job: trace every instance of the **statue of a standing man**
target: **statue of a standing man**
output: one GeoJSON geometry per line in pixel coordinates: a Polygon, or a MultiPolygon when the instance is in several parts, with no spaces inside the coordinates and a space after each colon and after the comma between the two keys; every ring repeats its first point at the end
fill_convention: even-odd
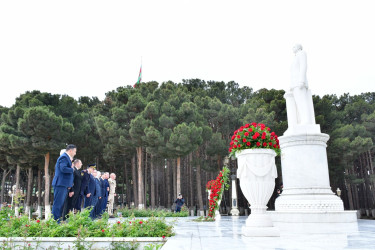
{"type": "Polygon", "coordinates": [[[291,66],[291,82],[290,89],[285,95],[287,103],[288,127],[290,128],[298,125],[315,124],[315,118],[312,100],[311,92],[308,87],[308,83],[306,75],[307,67],[307,60],[306,53],[302,50],[302,46],[300,44],[296,44],[293,48],[293,52],[295,53],[295,57],[291,66]]]}

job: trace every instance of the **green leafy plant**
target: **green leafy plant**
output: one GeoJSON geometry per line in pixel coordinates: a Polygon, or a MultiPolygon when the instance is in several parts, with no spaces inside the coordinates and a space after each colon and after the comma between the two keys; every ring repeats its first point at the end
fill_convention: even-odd
{"type": "Polygon", "coordinates": [[[231,139],[230,146],[229,150],[230,156],[235,156],[236,152],[240,152],[244,149],[257,149],[262,148],[271,149],[275,151],[278,156],[280,153],[280,149],[278,137],[274,132],[271,132],[271,129],[263,124],[258,124],[253,122],[253,123],[242,126],[238,129],[234,131],[234,133],[231,139]]]}
{"type": "Polygon", "coordinates": [[[143,210],[124,208],[117,211],[121,212],[123,217],[188,217],[189,213],[188,208],[184,207],[183,206],[180,213],[175,213],[169,210],[163,209],[141,209],[143,210]]]}
{"type": "Polygon", "coordinates": [[[161,244],[153,244],[151,243],[149,244],[145,246],[144,245],[144,250],[155,250],[153,249],[157,250],[161,249],[164,244],[160,243],[161,244]]]}
{"type": "Polygon", "coordinates": [[[5,207],[0,210],[0,237],[77,237],[77,246],[83,246],[82,241],[87,237],[168,237],[174,235],[173,230],[173,226],[166,223],[165,218],[159,218],[153,217],[146,219],[137,219],[133,217],[118,221],[112,224],[108,222],[108,214],[103,214],[102,218],[98,220],[91,220],[90,216],[90,210],[85,209],[77,214],[70,213],[68,217],[67,221],[62,221],[59,225],[54,219],[44,220],[31,220],[26,216],[16,217],[10,208],[5,207]]]}
{"type": "Polygon", "coordinates": [[[198,222],[212,222],[216,220],[212,217],[207,216],[206,218],[205,216],[201,216],[195,219],[193,219],[193,221],[198,222]]]}

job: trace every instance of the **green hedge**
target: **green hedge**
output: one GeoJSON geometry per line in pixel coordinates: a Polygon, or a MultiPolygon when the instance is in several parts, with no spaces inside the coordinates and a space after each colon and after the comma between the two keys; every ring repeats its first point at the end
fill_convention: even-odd
{"type": "Polygon", "coordinates": [[[92,220],[89,216],[89,210],[84,209],[81,213],[73,214],[69,214],[68,220],[59,224],[54,219],[44,220],[29,220],[28,216],[14,217],[14,211],[6,207],[0,210],[0,237],[164,237],[162,236],[168,237],[174,235],[172,230],[173,226],[167,224],[164,218],[158,218],[152,217],[146,220],[132,218],[128,218],[124,220],[117,220],[112,224],[108,222],[108,214],[104,214],[102,219],[92,220]]]}
{"type": "Polygon", "coordinates": [[[122,217],[187,217],[189,216],[189,212],[187,208],[187,207],[184,206],[179,213],[172,212],[168,210],[164,209],[139,209],[141,210],[135,209],[131,209],[125,208],[117,210],[117,212],[121,212],[122,213],[122,217]]]}

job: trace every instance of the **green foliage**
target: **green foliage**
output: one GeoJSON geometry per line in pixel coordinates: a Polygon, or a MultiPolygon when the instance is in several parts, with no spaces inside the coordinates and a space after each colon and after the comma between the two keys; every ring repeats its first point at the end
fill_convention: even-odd
{"type": "Polygon", "coordinates": [[[198,222],[211,222],[215,221],[215,218],[213,217],[208,217],[210,216],[204,217],[206,216],[201,216],[195,219],[193,219],[193,221],[198,222]]]}
{"type": "Polygon", "coordinates": [[[189,212],[187,208],[183,206],[180,213],[176,213],[169,210],[163,209],[140,209],[142,210],[136,209],[132,209],[126,208],[120,209],[117,211],[122,213],[122,217],[185,217],[189,216],[189,212]]]}
{"type": "Polygon", "coordinates": [[[119,220],[112,224],[108,223],[108,215],[104,215],[101,219],[92,221],[89,215],[90,211],[85,209],[80,213],[75,214],[70,213],[66,222],[62,222],[59,224],[54,220],[52,219],[40,221],[41,220],[31,220],[26,216],[16,218],[10,209],[5,207],[0,210],[0,237],[78,237],[77,246],[86,246],[88,245],[81,240],[87,237],[161,237],[163,236],[168,237],[174,235],[172,226],[167,224],[164,218],[159,219],[154,217],[147,219],[140,219],[130,218],[123,220],[119,220]]]}

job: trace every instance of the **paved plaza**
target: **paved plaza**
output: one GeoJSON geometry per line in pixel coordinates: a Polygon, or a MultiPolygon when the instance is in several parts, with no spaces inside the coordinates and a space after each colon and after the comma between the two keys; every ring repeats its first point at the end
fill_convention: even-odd
{"type": "Polygon", "coordinates": [[[245,221],[247,217],[243,216],[238,217],[224,216],[219,220],[214,222],[194,222],[193,219],[198,217],[179,218],[175,223],[175,229],[176,235],[168,239],[167,243],[163,246],[162,250],[190,249],[194,250],[203,249],[275,249],[375,249],[375,220],[358,220],[358,226],[359,230],[357,232],[341,233],[337,233],[333,231],[330,233],[317,233],[313,234],[301,233],[295,233],[281,232],[281,237],[264,237],[260,238],[252,237],[245,237],[241,235],[241,227],[245,225],[245,221]]]}

